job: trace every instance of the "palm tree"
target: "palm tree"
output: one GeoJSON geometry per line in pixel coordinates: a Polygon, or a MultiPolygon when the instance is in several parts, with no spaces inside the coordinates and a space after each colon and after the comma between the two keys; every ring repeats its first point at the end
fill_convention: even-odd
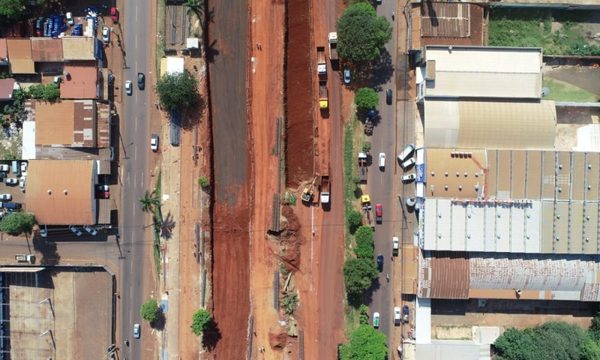
{"type": "Polygon", "coordinates": [[[140,199],[139,199],[142,209],[143,212],[153,212],[153,211],[155,207],[160,205],[160,200],[157,195],[156,191],[154,191],[150,192],[146,190],[144,196],[140,199]]]}
{"type": "Polygon", "coordinates": [[[192,15],[192,14],[196,15],[200,22],[202,29],[204,29],[205,21],[205,2],[202,0],[186,0],[188,1],[184,4],[187,8],[187,13],[188,15],[192,15]]]}

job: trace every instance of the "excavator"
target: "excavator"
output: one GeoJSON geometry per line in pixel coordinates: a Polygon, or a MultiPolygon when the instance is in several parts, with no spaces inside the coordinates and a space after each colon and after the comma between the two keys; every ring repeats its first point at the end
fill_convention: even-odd
{"type": "Polygon", "coordinates": [[[315,175],[312,181],[307,185],[305,187],[302,194],[301,198],[304,203],[311,204],[314,193],[314,190],[315,184],[318,178],[318,175],[315,175]]]}

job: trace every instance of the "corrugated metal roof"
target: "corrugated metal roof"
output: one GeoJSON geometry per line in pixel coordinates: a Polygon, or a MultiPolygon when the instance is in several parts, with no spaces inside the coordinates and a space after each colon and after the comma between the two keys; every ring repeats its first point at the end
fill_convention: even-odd
{"type": "Polygon", "coordinates": [[[428,2],[421,7],[422,11],[421,22],[421,36],[426,37],[470,37],[470,5],[462,3],[436,3],[428,2]]]}
{"type": "Polygon", "coordinates": [[[488,47],[452,46],[435,46],[426,46],[425,53],[426,61],[434,60],[436,64],[435,80],[426,82],[425,97],[465,97],[488,98],[541,99],[542,71],[542,50],[538,48],[510,48],[488,47]]]}
{"type": "Polygon", "coordinates": [[[550,149],[554,147],[556,121],[556,111],[553,101],[527,102],[460,101],[426,100],[424,105],[425,111],[425,146],[432,148],[486,148],[509,149],[550,149]]]}

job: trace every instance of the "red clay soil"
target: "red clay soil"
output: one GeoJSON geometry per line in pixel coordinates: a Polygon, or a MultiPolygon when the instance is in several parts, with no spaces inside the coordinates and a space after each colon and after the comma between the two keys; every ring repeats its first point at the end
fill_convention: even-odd
{"type": "Polygon", "coordinates": [[[221,333],[211,340],[205,341],[209,348],[212,342],[217,343],[216,358],[221,359],[242,359],[246,351],[247,325],[250,308],[248,289],[249,289],[249,241],[248,226],[250,214],[247,207],[248,199],[246,187],[238,189],[237,203],[233,208],[229,208],[226,202],[215,204],[213,236],[213,266],[212,287],[214,303],[214,316],[218,328],[221,333]]]}
{"type": "Polygon", "coordinates": [[[310,53],[315,50],[311,47],[310,34],[310,15],[309,0],[288,0],[287,13],[288,35],[286,49],[286,83],[285,87],[286,95],[286,146],[286,176],[287,186],[296,187],[300,182],[305,180],[313,174],[313,113],[315,104],[313,100],[312,89],[313,74],[310,53]]]}

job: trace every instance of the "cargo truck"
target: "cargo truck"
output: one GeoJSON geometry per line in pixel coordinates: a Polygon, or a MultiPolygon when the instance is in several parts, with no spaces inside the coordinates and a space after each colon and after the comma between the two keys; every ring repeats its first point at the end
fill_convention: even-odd
{"type": "Polygon", "coordinates": [[[370,226],[374,228],[373,220],[371,212],[372,208],[370,201],[370,196],[368,195],[362,195],[361,198],[361,202],[363,213],[363,225],[370,226]]]}
{"type": "Polygon", "coordinates": [[[339,59],[338,57],[337,48],[337,32],[330,32],[328,36],[329,42],[329,52],[330,60],[332,63],[337,63],[339,59]]]}
{"type": "Polygon", "coordinates": [[[317,71],[318,77],[320,82],[323,82],[327,80],[327,67],[326,60],[325,49],[323,46],[319,46],[318,48],[317,46],[317,71]]]}
{"type": "Polygon", "coordinates": [[[360,176],[360,180],[363,184],[367,182],[368,169],[367,164],[367,154],[363,152],[359,152],[358,155],[359,172],[360,176]]]}
{"type": "Polygon", "coordinates": [[[330,201],[330,180],[328,175],[323,175],[321,179],[321,185],[320,200],[321,204],[325,206],[329,205],[330,201]]]}
{"type": "Polygon", "coordinates": [[[321,83],[319,86],[319,107],[321,111],[327,111],[328,109],[328,91],[327,87],[325,83],[321,83]]]}

